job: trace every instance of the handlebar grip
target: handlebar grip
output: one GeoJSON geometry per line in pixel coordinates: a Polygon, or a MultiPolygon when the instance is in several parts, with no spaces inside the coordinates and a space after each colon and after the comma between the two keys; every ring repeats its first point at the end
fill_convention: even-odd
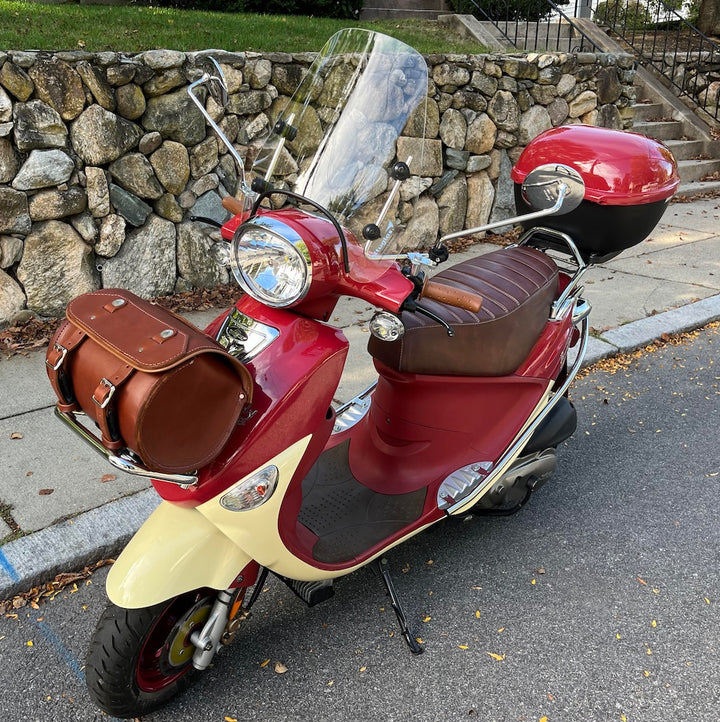
{"type": "Polygon", "coordinates": [[[234,215],[242,215],[245,210],[243,202],[236,198],[228,195],[222,199],[222,206],[228,211],[234,215]]]}
{"type": "Polygon", "coordinates": [[[479,311],[482,303],[482,297],[475,293],[456,288],[432,281],[427,281],[424,286],[421,294],[421,298],[427,298],[456,307],[476,313],[479,311]]]}

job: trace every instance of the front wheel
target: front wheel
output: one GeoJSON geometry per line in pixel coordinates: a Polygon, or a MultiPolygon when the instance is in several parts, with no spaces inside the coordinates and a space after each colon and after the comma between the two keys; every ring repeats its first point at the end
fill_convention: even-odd
{"type": "Polygon", "coordinates": [[[202,629],[211,611],[215,595],[208,591],[196,590],[150,607],[135,609],[126,609],[110,604],[100,618],[88,652],[85,671],[88,690],[99,707],[110,715],[121,718],[133,718],[148,714],[188,687],[197,673],[191,663],[196,648],[190,641],[190,635],[197,628],[202,629]]]}

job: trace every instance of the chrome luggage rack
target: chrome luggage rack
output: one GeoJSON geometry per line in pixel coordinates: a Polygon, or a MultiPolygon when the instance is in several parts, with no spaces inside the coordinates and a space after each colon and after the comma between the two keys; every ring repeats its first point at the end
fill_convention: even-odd
{"type": "Polygon", "coordinates": [[[64,412],[55,407],[55,415],[115,468],[132,475],[173,483],[185,490],[197,486],[198,480],[196,473],[181,474],[175,473],[166,473],[155,471],[144,466],[139,458],[131,451],[126,449],[119,453],[113,452],[104,447],[99,437],[78,421],[76,416],[85,416],[84,412],[64,412]]]}
{"type": "Polygon", "coordinates": [[[576,307],[572,320],[576,324],[589,314],[590,306],[578,297],[582,291],[581,281],[589,266],[584,260],[576,245],[570,236],[554,229],[539,226],[530,229],[521,236],[516,246],[528,245],[542,250],[553,259],[559,269],[570,277],[570,281],[559,297],[553,304],[550,319],[555,320],[564,316],[567,312],[569,305],[574,303],[576,307]]]}

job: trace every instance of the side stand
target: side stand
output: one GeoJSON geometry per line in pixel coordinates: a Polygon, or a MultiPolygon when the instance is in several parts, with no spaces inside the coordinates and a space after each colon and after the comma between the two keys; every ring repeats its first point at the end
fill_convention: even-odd
{"type": "Polygon", "coordinates": [[[384,557],[375,561],[374,565],[382,578],[391,601],[391,604],[396,614],[401,631],[410,649],[413,654],[420,654],[424,652],[424,647],[417,640],[417,635],[410,627],[393,583],[388,566],[387,560],[384,557]]]}

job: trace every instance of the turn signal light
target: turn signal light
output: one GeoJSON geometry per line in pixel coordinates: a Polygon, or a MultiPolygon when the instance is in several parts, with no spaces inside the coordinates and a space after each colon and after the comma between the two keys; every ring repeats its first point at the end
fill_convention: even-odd
{"type": "Polygon", "coordinates": [[[265,503],[272,495],[276,488],[279,477],[279,472],[277,466],[268,466],[238,484],[220,498],[220,505],[224,508],[231,511],[242,511],[254,509],[265,503]]]}

